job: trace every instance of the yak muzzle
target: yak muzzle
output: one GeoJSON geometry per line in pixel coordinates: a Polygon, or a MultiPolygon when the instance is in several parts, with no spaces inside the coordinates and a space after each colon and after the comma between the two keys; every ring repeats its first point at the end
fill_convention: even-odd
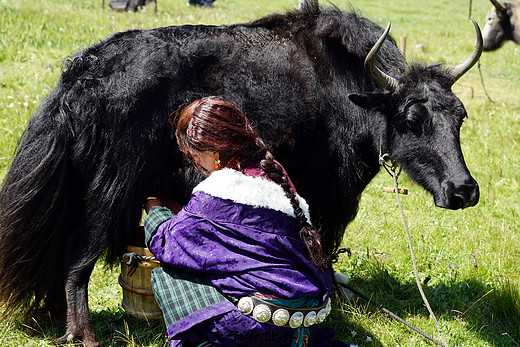
{"type": "Polygon", "coordinates": [[[452,182],[442,182],[442,192],[434,197],[435,205],[439,207],[455,210],[475,206],[479,200],[479,184],[472,178],[469,180],[461,184],[456,184],[452,182]]]}

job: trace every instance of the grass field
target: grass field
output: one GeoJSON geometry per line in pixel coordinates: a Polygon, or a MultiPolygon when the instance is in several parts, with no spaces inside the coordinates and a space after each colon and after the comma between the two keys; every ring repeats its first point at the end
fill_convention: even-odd
{"type": "MultiPolygon", "coordinates": [[[[461,211],[449,211],[436,208],[430,195],[402,174],[399,186],[410,189],[409,195],[401,197],[416,253],[420,277],[426,294],[450,346],[520,346],[520,108],[520,46],[508,43],[497,52],[484,53],[480,61],[483,84],[476,66],[452,87],[465,105],[469,115],[462,128],[461,141],[467,164],[482,189],[478,206],[461,211]]],[[[297,6],[297,0],[217,0],[212,8],[187,7],[184,0],[159,0],[157,16],[150,8],[137,13],[117,13],[101,8],[101,0],[68,0],[56,1],[0,0],[0,178],[7,172],[18,139],[35,109],[56,84],[65,58],[99,41],[112,33],[128,29],[183,24],[227,24],[253,20],[265,14],[292,9],[297,6]]],[[[342,254],[335,268],[350,275],[352,286],[432,336],[440,339],[416,288],[406,236],[394,194],[382,194],[382,187],[392,185],[392,179],[382,170],[362,195],[358,216],[345,232],[344,247],[351,247],[351,255],[342,254]]],[[[361,0],[349,2],[334,0],[334,4],[345,10],[355,9],[368,18],[385,26],[388,21],[392,21],[392,34],[398,43],[406,36],[406,58],[432,63],[458,64],[470,54],[475,40],[473,27],[468,18],[470,1],[462,0],[419,1],[415,0],[361,0]]],[[[121,307],[121,289],[117,283],[118,269],[105,269],[101,261],[96,267],[89,288],[89,300],[96,337],[105,346],[167,346],[162,322],[140,320],[127,315],[121,307]]],[[[335,327],[343,340],[363,346],[426,346],[432,344],[417,334],[361,300],[342,305],[338,302],[326,324],[335,327]]],[[[0,323],[0,346],[52,346],[52,340],[65,332],[64,322],[50,318],[23,322],[12,320],[0,323]]],[[[486,0],[474,0],[472,4],[472,14],[482,27],[491,4],[486,0]]]]}

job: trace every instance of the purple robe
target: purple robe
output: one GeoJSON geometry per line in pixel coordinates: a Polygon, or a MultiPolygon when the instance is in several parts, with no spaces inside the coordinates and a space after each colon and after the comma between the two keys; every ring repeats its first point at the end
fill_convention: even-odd
{"type": "Polygon", "coordinates": [[[214,173],[196,187],[189,203],[176,216],[162,224],[148,242],[148,246],[158,260],[174,267],[203,272],[209,275],[212,284],[226,294],[234,296],[240,296],[255,292],[287,299],[312,296],[323,302],[330,288],[330,273],[319,270],[308,260],[306,246],[298,236],[299,226],[293,215],[292,208],[282,189],[276,184],[263,178],[246,176],[232,169],[224,169],[214,173]],[[269,208],[269,200],[286,200],[289,207],[284,210],[283,202],[276,201],[276,210],[269,208]],[[262,181],[263,186],[258,190],[256,181],[262,181]],[[219,185],[218,189],[214,189],[214,185],[219,185]]]}
{"type": "MultiPolygon", "coordinates": [[[[196,187],[189,202],[177,215],[161,224],[153,235],[148,236],[148,247],[158,260],[175,268],[204,273],[209,277],[212,285],[226,295],[238,297],[256,292],[274,296],[280,299],[293,299],[305,297],[313,297],[323,304],[330,289],[330,273],[326,270],[319,270],[309,261],[307,248],[298,235],[300,227],[296,219],[290,202],[279,185],[263,177],[252,177],[232,169],[223,169],[213,173],[196,187]]],[[[179,326],[191,326],[209,318],[199,312],[196,316],[197,322],[179,322],[179,326]]],[[[309,220],[308,207],[304,199],[298,196],[302,209],[309,220]]],[[[168,329],[176,333],[182,333],[182,329],[168,329]]]]}

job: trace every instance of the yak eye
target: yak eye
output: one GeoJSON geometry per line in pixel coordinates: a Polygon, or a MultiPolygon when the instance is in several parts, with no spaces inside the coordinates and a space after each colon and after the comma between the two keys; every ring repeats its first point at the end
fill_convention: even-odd
{"type": "Polygon", "coordinates": [[[423,124],[428,114],[427,108],[423,104],[428,100],[424,99],[414,99],[407,104],[404,109],[403,112],[405,119],[406,124],[409,129],[414,132],[419,132],[422,130],[423,124]]]}
{"type": "Polygon", "coordinates": [[[425,119],[427,112],[426,106],[425,108],[424,105],[416,105],[410,109],[407,115],[407,120],[414,123],[418,123],[422,122],[425,119]]]}
{"type": "Polygon", "coordinates": [[[415,123],[419,123],[423,121],[427,114],[427,110],[424,104],[427,100],[425,99],[414,99],[407,104],[404,108],[403,113],[405,115],[407,122],[415,123]]]}
{"type": "Polygon", "coordinates": [[[406,132],[410,130],[414,132],[421,132],[423,123],[427,117],[428,113],[427,108],[423,105],[428,99],[412,99],[403,107],[402,111],[398,112],[395,117],[395,121],[396,129],[400,132],[406,132]]]}
{"type": "Polygon", "coordinates": [[[413,131],[420,131],[422,128],[424,121],[426,118],[426,110],[423,106],[424,112],[417,112],[415,109],[414,111],[409,113],[406,121],[409,128],[413,131]]]}

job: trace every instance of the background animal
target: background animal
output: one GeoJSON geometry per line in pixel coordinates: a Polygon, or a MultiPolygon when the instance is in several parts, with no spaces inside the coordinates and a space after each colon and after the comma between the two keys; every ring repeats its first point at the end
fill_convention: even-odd
{"type": "Polygon", "coordinates": [[[486,16],[486,24],[482,30],[483,42],[483,51],[492,51],[501,47],[508,39],[520,45],[520,1],[515,3],[507,2],[499,2],[495,0],[491,0],[493,7],[486,16]]]}
{"type": "MultiPolygon", "coordinates": [[[[154,2],[154,12],[157,13],[157,0],[109,0],[109,6],[111,10],[128,12],[129,11],[136,11],[146,6],[152,2],[154,2]]],[[[105,8],[105,0],[102,0],[102,8],[105,8]]]]}
{"type": "Polygon", "coordinates": [[[377,25],[352,13],[345,13],[333,8],[319,10],[317,1],[309,1],[298,11],[268,16],[251,23],[226,26],[183,26],[123,32],[112,36],[72,58],[56,87],[31,118],[0,192],[0,295],[10,311],[21,307],[28,312],[43,303],[49,308],[67,310],[67,332],[58,342],[79,338],[88,346],[96,344],[90,325],[87,298],[88,280],[96,259],[106,248],[108,262],[117,260],[140,219],[142,200],[149,195],[166,194],[183,201],[188,200],[190,190],[201,178],[183,162],[167,120],[169,114],[182,104],[205,95],[220,95],[235,103],[248,114],[263,137],[287,169],[299,191],[310,202],[313,221],[322,227],[325,249],[330,254],[337,248],[346,225],[356,214],[359,195],[379,170],[379,153],[388,153],[404,167],[408,174],[432,194],[437,206],[455,209],[476,205],[479,195],[478,186],[465,165],[460,147],[459,130],[466,113],[461,102],[451,91],[451,85],[479,59],[480,44],[466,61],[451,70],[439,66],[407,65],[393,41],[383,39],[379,54],[373,52],[367,66],[371,76],[364,70],[364,60],[383,31],[377,25]],[[14,253],[19,261],[11,262],[14,253]]]}

